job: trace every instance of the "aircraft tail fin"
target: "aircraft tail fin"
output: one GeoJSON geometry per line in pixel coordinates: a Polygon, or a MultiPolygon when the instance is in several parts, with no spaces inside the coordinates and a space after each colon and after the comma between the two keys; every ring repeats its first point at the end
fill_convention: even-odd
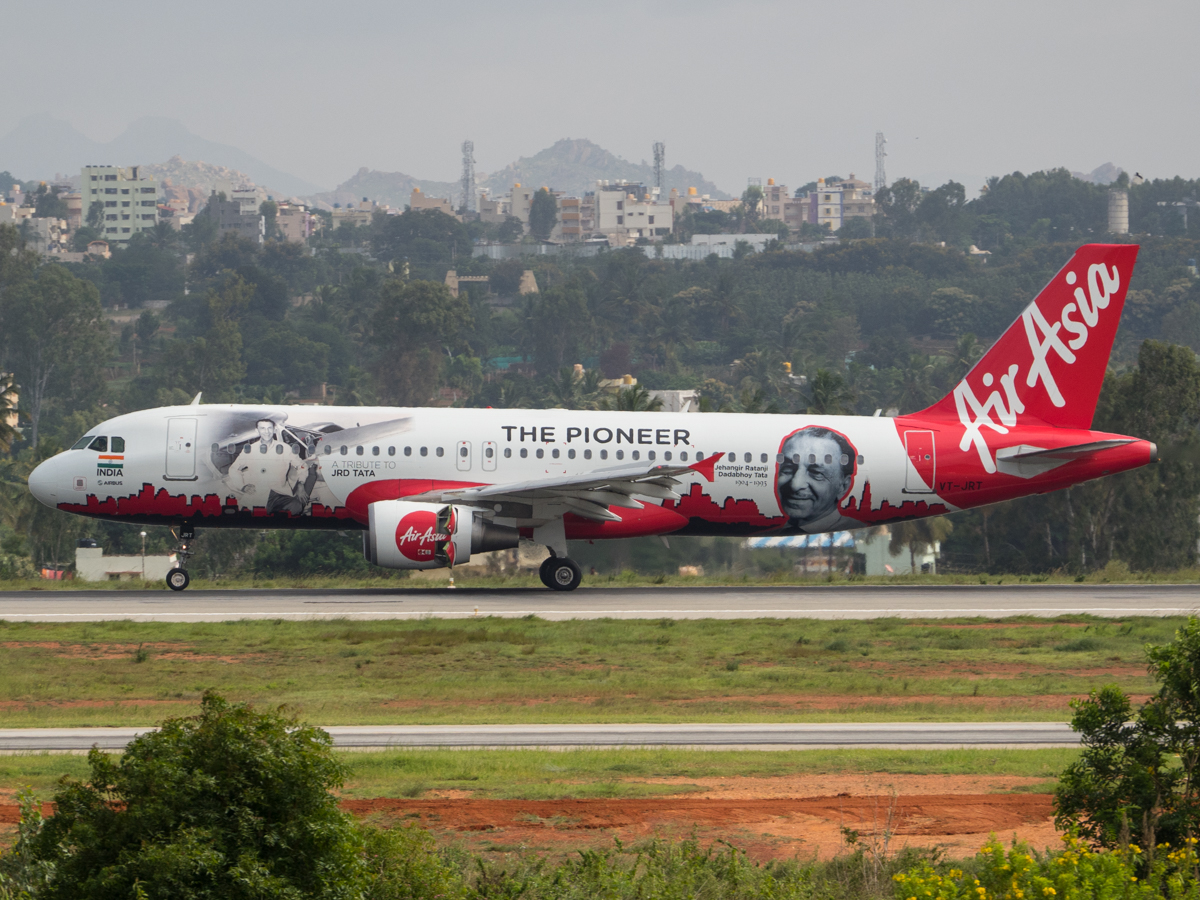
{"type": "Polygon", "coordinates": [[[1083,245],[949,395],[919,414],[956,418],[965,425],[987,417],[1007,427],[1015,426],[1018,413],[1058,427],[1090,429],[1139,247],[1135,245],[1083,245]]]}

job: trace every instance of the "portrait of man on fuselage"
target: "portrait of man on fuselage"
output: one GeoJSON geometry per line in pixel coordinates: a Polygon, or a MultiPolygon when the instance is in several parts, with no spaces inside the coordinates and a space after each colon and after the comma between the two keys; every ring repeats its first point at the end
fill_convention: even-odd
{"type": "Polygon", "coordinates": [[[838,528],[841,518],[840,503],[852,489],[856,467],[856,450],[842,434],[821,426],[808,426],[787,436],[781,444],[777,475],[777,494],[782,514],[788,517],[787,528],[816,533],[838,528]]]}

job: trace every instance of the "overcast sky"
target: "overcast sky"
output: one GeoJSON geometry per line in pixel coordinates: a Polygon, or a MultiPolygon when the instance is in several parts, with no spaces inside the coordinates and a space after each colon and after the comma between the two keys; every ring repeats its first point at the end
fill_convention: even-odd
{"type": "Polygon", "coordinates": [[[64,119],[95,140],[108,141],[141,115],[173,116],[205,138],[234,145],[315,184],[330,188],[363,166],[441,180],[457,179],[461,140],[474,139],[478,170],[491,171],[564,137],[587,138],[634,162],[649,158],[653,141],[665,140],[668,164],[697,169],[727,191],[741,192],[750,176],[798,185],[825,173],[874,177],[874,132],[888,136],[888,179],[908,175],[933,186],[955,178],[973,194],[988,175],[1061,166],[1086,172],[1108,161],[1150,177],[1200,177],[1200,74],[1196,6],[1183,2],[805,2],[685,0],[574,2],[570,0],[339,0],[194,0],[190,3],[11,0],[0,11],[3,134],[24,115],[46,113],[64,119]]]}

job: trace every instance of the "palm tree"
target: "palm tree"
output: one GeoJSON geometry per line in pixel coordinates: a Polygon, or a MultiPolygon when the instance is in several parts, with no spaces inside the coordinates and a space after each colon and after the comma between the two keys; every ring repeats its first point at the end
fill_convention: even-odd
{"type": "Polygon", "coordinates": [[[855,398],[840,374],[819,368],[809,382],[810,388],[810,396],[806,411],[813,413],[830,415],[847,414],[854,403],[855,398]]]}
{"type": "Polygon", "coordinates": [[[953,524],[948,518],[940,516],[899,522],[891,525],[891,535],[889,543],[889,550],[894,556],[907,546],[910,556],[910,568],[913,574],[917,574],[915,556],[918,551],[923,553],[946,539],[953,530],[953,524]]]}
{"type": "Polygon", "coordinates": [[[16,426],[18,412],[17,408],[18,394],[13,375],[0,375],[0,452],[8,453],[14,441],[19,435],[16,426]]]}
{"type": "Polygon", "coordinates": [[[633,385],[632,387],[619,389],[616,394],[602,401],[600,408],[608,410],[635,411],[656,411],[662,408],[662,398],[653,397],[648,389],[641,385],[633,385]]]}

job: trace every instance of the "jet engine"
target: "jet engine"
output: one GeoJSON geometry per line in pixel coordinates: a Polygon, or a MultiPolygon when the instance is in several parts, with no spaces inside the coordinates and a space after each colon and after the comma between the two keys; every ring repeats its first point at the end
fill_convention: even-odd
{"type": "Polygon", "coordinates": [[[515,527],[496,525],[470,507],[383,499],[369,505],[369,529],[364,537],[364,552],[369,562],[382,567],[396,569],[426,569],[453,566],[467,562],[472,554],[518,547],[519,533],[515,527]]]}

